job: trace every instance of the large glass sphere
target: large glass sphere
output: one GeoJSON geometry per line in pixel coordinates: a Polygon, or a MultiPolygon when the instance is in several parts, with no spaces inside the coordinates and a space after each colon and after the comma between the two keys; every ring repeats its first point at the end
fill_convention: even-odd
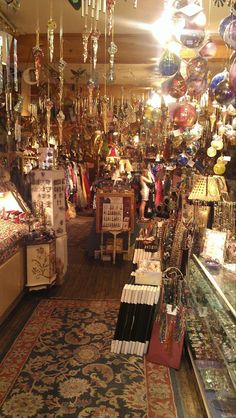
{"type": "Polygon", "coordinates": [[[209,40],[203,45],[199,51],[199,55],[202,57],[207,58],[211,58],[215,56],[217,50],[217,46],[216,45],[211,39],[207,39],[209,40]]]}
{"type": "Polygon", "coordinates": [[[166,94],[168,94],[173,97],[177,99],[181,97],[186,93],[187,89],[186,83],[180,72],[177,72],[173,77],[168,80],[167,81],[166,90],[166,94]]]}
{"type": "Polygon", "coordinates": [[[233,92],[236,94],[236,59],[235,59],[230,68],[229,73],[229,80],[230,86],[233,92]]]}
{"type": "Polygon", "coordinates": [[[196,111],[195,107],[187,102],[183,102],[177,106],[173,114],[173,120],[176,125],[180,127],[189,127],[193,126],[196,121],[197,117],[196,111]]]}
{"type": "Polygon", "coordinates": [[[227,78],[228,74],[228,73],[227,69],[224,69],[224,71],[217,74],[213,77],[210,83],[210,88],[213,92],[214,91],[217,85],[226,78],[227,78]]]}
{"type": "Polygon", "coordinates": [[[162,76],[169,76],[173,75],[179,70],[181,61],[180,62],[180,58],[177,55],[173,53],[166,49],[160,59],[159,66],[159,70],[162,76]]]}
{"type": "Polygon", "coordinates": [[[192,59],[187,63],[186,72],[188,77],[197,78],[204,78],[207,72],[207,60],[201,57],[196,57],[192,59]]]}
{"type": "Polygon", "coordinates": [[[217,85],[214,92],[215,98],[215,99],[219,104],[223,105],[227,105],[231,103],[233,101],[234,97],[234,93],[232,90],[228,80],[226,79],[217,84],[217,85]]]}
{"type": "Polygon", "coordinates": [[[187,86],[187,90],[190,97],[197,97],[201,95],[206,91],[207,87],[207,80],[206,78],[202,79],[196,78],[197,79],[192,79],[191,77],[189,78],[188,78],[186,82],[187,86]]]}
{"type": "Polygon", "coordinates": [[[226,168],[225,164],[221,163],[222,162],[218,162],[214,165],[213,170],[216,175],[221,175],[225,173],[226,169],[226,168]]]}
{"type": "Polygon", "coordinates": [[[193,27],[186,26],[184,29],[182,29],[180,37],[180,41],[185,47],[190,48],[197,48],[202,45],[203,42],[205,38],[205,31],[202,29],[197,29],[193,27]]]}
{"type": "Polygon", "coordinates": [[[229,23],[231,23],[235,18],[235,16],[232,12],[231,14],[227,16],[223,19],[221,21],[219,27],[219,33],[222,38],[223,40],[224,38],[224,34],[225,30],[229,23]]]}
{"type": "Polygon", "coordinates": [[[229,47],[234,49],[235,51],[236,49],[236,17],[235,15],[235,19],[228,24],[225,30],[223,40],[224,38],[224,41],[229,47]]]}

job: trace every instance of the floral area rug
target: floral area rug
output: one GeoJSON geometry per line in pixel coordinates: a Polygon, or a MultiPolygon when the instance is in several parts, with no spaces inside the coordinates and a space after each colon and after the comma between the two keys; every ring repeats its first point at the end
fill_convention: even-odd
{"type": "Polygon", "coordinates": [[[131,418],[176,418],[176,412],[170,379],[169,370],[162,366],[146,362],[140,357],[129,355],[118,355],[110,352],[110,346],[114,331],[120,302],[108,301],[92,301],[47,299],[40,302],[0,365],[0,417],[26,418],[31,417],[45,418],[64,417],[131,418]]]}

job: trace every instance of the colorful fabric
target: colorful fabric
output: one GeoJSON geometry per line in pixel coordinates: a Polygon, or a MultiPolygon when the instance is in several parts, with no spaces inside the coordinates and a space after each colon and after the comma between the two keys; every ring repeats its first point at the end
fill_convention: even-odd
{"type": "Polygon", "coordinates": [[[118,312],[119,302],[109,301],[94,301],[60,300],[51,299],[41,301],[21,333],[4,359],[0,366],[0,418],[13,417],[78,417],[117,418],[121,417],[144,418],[176,418],[176,413],[168,369],[158,365],[145,363],[141,357],[129,355],[118,355],[110,352],[110,347],[118,312]]]}

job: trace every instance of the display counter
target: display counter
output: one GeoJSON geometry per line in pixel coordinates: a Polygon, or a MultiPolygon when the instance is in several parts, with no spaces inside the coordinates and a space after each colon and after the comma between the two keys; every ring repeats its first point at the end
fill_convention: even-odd
{"type": "Polygon", "coordinates": [[[187,333],[188,349],[193,366],[206,409],[208,416],[214,418],[230,418],[235,416],[236,406],[236,324],[235,297],[236,275],[224,268],[217,271],[207,268],[203,260],[194,256],[190,261],[188,279],[190,291],[190,311],[187,320],[187,333]]]}
{"type": "Polygon", "coordinates": [[[0,182],[0,323],[2,323],[21,297],[23,293],[26,280],[26,261],[24,243],[23,245],[24,238],[28,232],[28,227],[27,218],[29,210],[14,186],[11,182],[0,182]]]}

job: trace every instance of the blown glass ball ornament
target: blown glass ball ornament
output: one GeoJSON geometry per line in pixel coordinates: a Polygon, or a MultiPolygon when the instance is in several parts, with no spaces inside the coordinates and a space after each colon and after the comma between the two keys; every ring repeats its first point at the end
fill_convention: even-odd
{"type": "Polygon", "coordinates": [[[200,145],[198,141],[195,141],[193,142],[187,146],[186,151],[185,149],[187,155],[191,156],[191,157],[195,156],[195,155],[199,149],[200,147],[200,145]]]}
{"type": "Polygon", "coordinates": [[[197,78],[195,79],[191,79],[193,78],[189,77],[186,82],[187,86],[187,90],[190,97],[197,97],[203,94],[207,89],[207,80],[206,78],[202,79],[197,78]]]}
{"type": "Polygon", "coordinates": [[[226,169],[226,168],[225,164],[219,162],[218,164],[218,162],[214,165],[213,170],[216,175],[223,175],[225,173],[226,169]]]}
{"type": "Polygon", "coordinates": [[[183,153],[181,154],[177,157],[177,163],[181,166],[186,166],[188,163],[188,157],[183,153]]]}
{"type": "Polygon", "coordinates": [[[212,140],[211,143],[211,147],[215,148],[217,150],[222,150],[224,145],[222,140],[220,139],[214,139],[216,140],[212,140]]]}
{"type": "Polygon", "coordinates": [[[217,152],[217,151],[214,147],[210,147],[207,149],[207,153],[208,157],[212,158],[216,156],[217,152]]]}
{"type": "Polygon", "coordinates": [[[184,29],[182,29],[180,37],[180,41],[185,47],[190,48],[197,48],[201,46],[205,38],[205,31],[202,29],[197,29],[194,27],[189,26],[191,25],[186,25],[184,29]]]}
{"type": "Polygon", "coordinates": [[[192,127],[196,121],[197,117],[197,115],[195,107],[187,102],[182,102],[184,103],[179,104],[175,110],[173,116],[173,121],[177,126],[185,128],[192,127]]]}
{"type": "Polygon", "coordinates": [[[206,76],[207,72],[207,60],[204,58],[200,57],[196,57],[194,58],[189,60],[189,61],[186,68],[187,77],[198,78],[203,78],[206,76]]]}
{"type": "Polygon", "coordinates": [[[235,19],[228,24],[225,30],[223,38],[225,43],[231,48],[235,50],[236,50],[236,15],[235,17],[234,15],[235,19]]]}
{"type": "Polygon", "coordinates": [[[218,84],[222,81],[227,78],[229,73],[228,72],[226,68],[225,67],[224,71],[217,74],[213,77],[210,83],[210,89],[214,92],[215,89],[218,84]]]}
{"type": "Polygon", "coordinates": [[[235,59],[230,68],[229,73],[229,82],[231,90],[235,93],[236,93],[236,59],[235,59]]]}
{"type": "Polygon", "coordinates": [[[168,81],[167,79],[168,83],[166,87],[167,93],[168,94],[174,98],[178,99],[179,98],[185,95],[187,88],[186,83],[180,72],[178,72],[170,79],[168,81]]]}
{"type": "Polygon", "coordinates": [[[215,56],[216,55],[217,47],[215,43],[210,39],[208,39],[208,41],[201,47],[199,51],[199,55],[204,58],[211,58],[215,56]]]}
{"type": "Polygon", "coordinates": [[[175,54],[169,51],[170,50],[165,50],[163,54],[160,59],[159,66],[159,70],[162,76],[171,76],[175,74],[180,68],[181,59],[175,54]]]}
{"type": "Polygon", "coordinates": [[[224,39],[224,35],[226,27],[235,19],[235,16],[232,12],[231,14],[227,16],[223,19],[221,21],[219,27],[219,33],[222,39],[224,39]]]}
{"type": "Polygon", "coordinates": [[[215,98],[216,101],[221,105],[227,105],[231,103],[233,101],[234,97],[234,93],[232,90],[228,80],[226,79],[224,79],[224,80],[217,84],[217,85],[214,92],[215,98]]]}

